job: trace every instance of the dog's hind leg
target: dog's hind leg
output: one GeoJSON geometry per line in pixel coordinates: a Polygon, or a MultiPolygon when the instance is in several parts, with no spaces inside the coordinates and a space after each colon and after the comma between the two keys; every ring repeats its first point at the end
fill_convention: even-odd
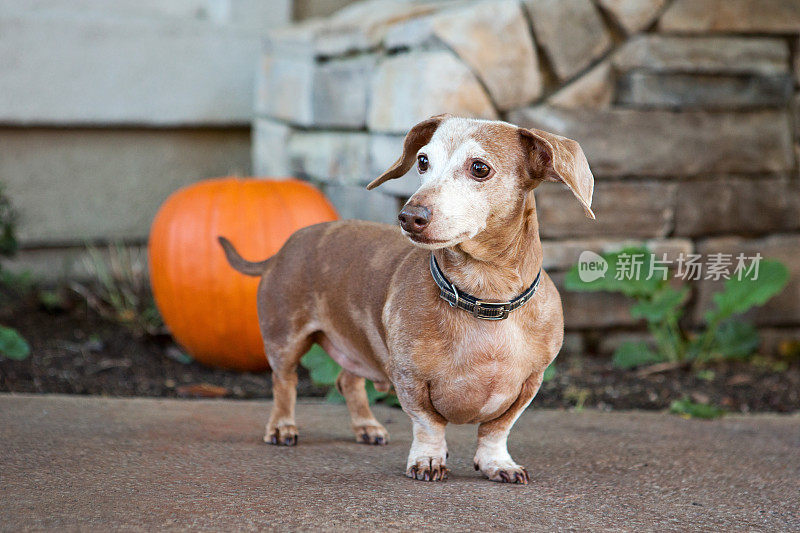
{"type": "Polygon", "coordinates": [[[298,379],[296,370],[298,362],[310,347],[312,343],[311,339],[301,339],[279,350],[275,350],[275,346],[267,346],[268,359],[272,368],[272,377],[273,399],[274,403],[264,437],[265,442],[276,445],[292,446],[297,444],[298,434],[295,419],[296,390],[298,379]]]}
{"type": "Polygon", "coordinates": [[[352,426],[357,442],[368,444],[382,445],[388,443],[388,431],[375,418],[370,409],[365,387],[365,379],[342,369],[336,381],[336,387],[344,397],[351,417],[352,426]]]}

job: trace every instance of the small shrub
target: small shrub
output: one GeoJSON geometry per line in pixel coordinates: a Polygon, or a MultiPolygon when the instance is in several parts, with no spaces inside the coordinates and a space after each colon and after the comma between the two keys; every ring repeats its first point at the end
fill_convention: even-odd
{"type": "MultiPolygon", "coordinates": [[[[14,255],[18,247],[15,233],[17,216],[8,197],[4,194],[4,187],[0,183],[0,257],[10,257],[14,255]]],[[[17,360],[25,359],[30,353],[30,347],[26,340],[14,329],[0,325],[0,356],[17,360]]],[[[16,281],[18,277],[12,275],[3,269],[0,262],[0,282],[15,292],[18,288],[16,281]]]]}
{"type": "Polygon", "coordinates": [[[156,335],[162,330],[163,324],[149,289],[145,263],[134,258],[130,250],[124,245],[109,245],[105,254],[95,247],[87,246],[88,258],[84,263],[91,277],[96,281],[96,285],[90,285],[75,283],[71,284],[72,289],[84,298],[87,305],[101,316],[121,324],[137,335],[156,335]]]}
{"type": "Polygon", "coordinates": [[[576,264],[567,274],[565,282],[567,290],[593,292],[597,291],[618,292],[634,299],[635,303],[630,310],[632,317],[644,319],[652,336],[656,349],[643,342],[625,342],[613,354],[613,363],[622,369],[664,362],[699,364],[712,360],[725,359],[742,359],[751,356],[761,341],[754,325],[733,318],[754,307],[762,305],[781,291],[788,281],[788,270],[780,261],[760,260],[758,274],[751,272],[725,280],[723,289],[712,296],[714,307],[704,314],[704,329],[695,333],[682,329],[680,320],[684,314],[690,291],[688,285],[674,286],[669,282],[669,276],[636,276],[630,279],[616,274],[629,257],[642,257],[641,272],[652,272],[652,255],[646,248],[636,247],[602,255],[608,266],[607,274],[592,281],[582,281],[576,264]]]}

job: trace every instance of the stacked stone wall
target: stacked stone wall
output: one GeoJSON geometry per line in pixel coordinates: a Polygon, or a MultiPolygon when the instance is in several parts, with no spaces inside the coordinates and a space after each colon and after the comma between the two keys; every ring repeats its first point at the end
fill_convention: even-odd
{"type": "MultiPolygon", "coordinates": [[[[345,217],[394,222],[398,206],[417,188],[417,177],[410,175],[368,193],[363,186],[390,165],[400,152],[403,135],[414,123],[439,112],[504,120],[561,134],[581,142],[596,178],[594,205],[597,221],[587,221],[569,192],[548,184],[536,190],[546,266],[559,284],[582,250],[607,251],[632,242],[648,244],[656,253],[757,253],[783,260],[793,275],[786,292],[750,316],[763,329],[767,351],[783,338],[800,338],[800,190],[797,161],[800,126],[800,2],[789,0],[489,0],[473,2],[418,2],[375,0],[349,6],[330,17],[292,26],[270,34],[259,72],[252,163],[259,176],[299,176],[321,185],[345,217]]],[[[575,294],[562,290],[569,336],[567,349],[593,348],[605,352],[642,329],[630,316],[624,298],[602,294],[575,294]]],[[[695,280],[690,320],[699,321],[719,281],[695,280]]]]}

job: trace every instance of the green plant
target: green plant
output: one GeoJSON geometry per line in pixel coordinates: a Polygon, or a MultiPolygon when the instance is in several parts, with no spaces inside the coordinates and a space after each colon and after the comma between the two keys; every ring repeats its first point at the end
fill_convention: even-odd
{"type": "Polygon", "coordinates": [[[591,391],[588,389],[575,386],[568,386],[564,392],[564,398],[575,403],[574,410],[579,412],[583,410],[586,402],[591,396],[591,391]]]}
{"type": "Polygon", "coordinates": [[[653,255],[644,247],[633,247],[602,255],[608,266],[607,274],[592,281],[582,281],[577,264],[567,274],[565,284],[568,290],[590,292],[601,291],[622,293],[636,301],[630,310],[632,317],[645,319],[656,349],[644,342],[625,342],[613,354],[613,362],[617,367],[628,368],[664,362],[697,364],[717,359],[746,358],[756,350],[760,341],[757,330],[753,325],[733,318],[756,306],[762,305],[782,290],[788,280],[788,270],[780,262],[769,260],[760,261],[758,272],[749,271],[726,280],[723,289],[712,296],[714,307],[704,314],[704,329],[696,333],[684,330],[680,324],[691,289],[686,285],[674,286],[665,275],[648,275],[660,266],[653,265],[653,255]],[[640,258],[640,276],[621,276],[617,274],[627,268],[631,257],[640,258]]]}
{"type": "Polygon", "coordinates": [[[696,378],[705,381],[712,381],[716,378],[716,373],[710,369],[701,369],[696,372],[695,375],[696,378]]]}
{"type": "MultiPolygon", "coordinates": [[[[4,187],[0,182],[0,257],[12,257],[17,250],[18,244],[15,233],[17,216],[8,197],[4,192],[4,187]]],[[[26,340],[14,329],[0,325],[0,356],[17,360],[25,359],[30,353],[30,347],[26,340]]],[[[12,289],[16,289],[14,282],[16,277],[4,270],[0,263],[0,283],[9,285],[12,289]]]]}
{"type": "Polygon", "coordinates": [[[76,283],[71,283],[71,288],[83,297],[89,307],[105,318],[122,324],[136,334],[145,334],[154,335],[160,332],[163,323],[154,303],[149,287],[144,261],[136,259],[129,248],[119,244],[108,246],[106,253],[101,252],[97,247],[87,246],[87,258],[84,262],[87,270],[91,277],[96,283],[92,285],[76,283]]]}
{"type": "Polygon", "coordinates": [[[10,257],[15,253],[18,247],[15,230],[16,230],[17,214],[10,202],[10,198],[4,193],[4,185],[0,182],[0,256],[10,257]]]}
{"type": "Polygon", "coordinates": [[[0,355],[7,358],[17,360],[22,360],[29,356],[30,352],[30,346],[22,336],[15,330],[11,328],[0,326],[0,355]]]}
{"type": "Polygon", "coordinates": [[[671,413],[680,415],[686,418],[693,418],[708,419],[719,418],[725,414],[724,410],[713,405],[693,402],[687,398],[683,398],[672,402],[669,409],[671,413]]]}
{"type": "MultiPolygon", "coordinates": [[[[301,365],[307,369],[313,382],[317,385],[330,387],[326,398],[329,402],[338,403],[343,403],[344,399],[335,386],[336,379],[342,368],[320,346],[315,344],[301,359],[301,365]]],[[[380,401],[389,405],[396,406],[400,404],[393,392],[383,392],[376,390],[372,381],[366,380],[366,386],[367,396],[370,404],[380,401]]]]}
{"type": "Polygon", "coordinates": [[[543,382],[547,382],[551,380],[556,376],[557,372],[556,368],[555,363],[551,363],[545,370],[543,374],[543,382]]]}

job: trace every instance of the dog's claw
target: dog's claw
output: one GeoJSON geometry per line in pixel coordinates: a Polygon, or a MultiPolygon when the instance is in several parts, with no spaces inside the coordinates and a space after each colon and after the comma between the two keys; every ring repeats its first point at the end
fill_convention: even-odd
{"type": "Polygon", "coordinates": [[[281,426],[271,427],[267,429],[267,433],[264,438],[264,441],[272,445],[283,446],[293,446],[297,445],[298,439],[297,428],[293,425],[283,425],[281,426]]]}
{"type": "Polygon", "coordinates": [[[387,444],[389,440],[389,435],[385,428],[376,421],[374,425],[366,425],[354,427],[357,442],[362,444],[383,445],[387,444]]]}
{"type": "Polygon", "coordinates": [[[439,469],[435,470],[432,477],[432,481],[444,481],[447,479],[448,475],[448,471],[446,467],[443,466],[439,469]]]}
{"type": "Polygon", "coordinates": [[[521,466],[519,471],[513,471],[509,472],[502,470],[498,473],[501,482],[507,483],[527,485],[530,479],[528,472],[523,468],[521,466]]]}
{"type": "Polygon", "coordinates": [[[410,466],[405,473],[407,477],[421,481],[445,481],[448,477],[448,470],[440,458],[423,457],[417,460],[417,463],[410,466]]]}
{"type": "Polygon", "coordinates": [[[511,463],[501,465],[493,464],[485,464],[481,466],[480,462],[476,460],[474,464],[476,470],[481,470],[484,476],[493,481],[505,483],[527,485],[530,481],[530,476],[527,470],[522,466],[511,463]]]}

